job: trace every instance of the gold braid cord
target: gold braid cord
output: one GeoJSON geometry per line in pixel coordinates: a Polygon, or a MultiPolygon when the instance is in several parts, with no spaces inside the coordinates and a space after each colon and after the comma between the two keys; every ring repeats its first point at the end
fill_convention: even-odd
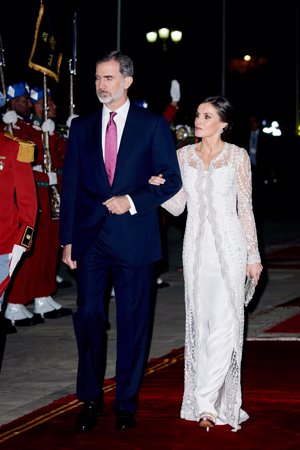
{"type": "Polygon", "coordinates": [[[6,137],[13,140],[19,144],[19,149],[17,157],[18,162],[23,162],[30,163],[34,161],[34,151],[35,145],[33,142],[29,141],[25,141],[8,133],[4,133],[6,137]]]}

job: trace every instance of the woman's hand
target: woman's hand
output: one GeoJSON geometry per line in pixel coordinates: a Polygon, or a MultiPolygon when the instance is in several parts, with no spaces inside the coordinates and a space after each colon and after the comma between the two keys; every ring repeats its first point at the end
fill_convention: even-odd
{"type": "Polygon", "coordinates": [[[248,278],[252,277],[256,286],[258,283],[263,267],[261,264],[262,263],[255,263],[251,264],[247,264],[246,270],[246,274],[247,278],[248,278]]]}
{"type": "Polygon", "coordinates": [[[162,174],[157,175],[159,176],[153,176],[149,179],[148,183],[154,185],[158,186],[165,183],[165,179],[164,179],[162,174]]]}

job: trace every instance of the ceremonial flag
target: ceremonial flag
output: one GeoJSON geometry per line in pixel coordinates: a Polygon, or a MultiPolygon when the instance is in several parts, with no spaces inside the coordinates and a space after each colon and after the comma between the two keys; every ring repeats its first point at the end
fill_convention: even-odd
{"type": "Polygon", "coordinates": [[[28,65],[35,70],[39,71],[52,77],[58,82],[60,66],[61,65],[62,55],[59,51],[52,24],[49,15],[46,14],[45,7],[42,0],[41,1],[36,27],[33,45],[28,65]]]}

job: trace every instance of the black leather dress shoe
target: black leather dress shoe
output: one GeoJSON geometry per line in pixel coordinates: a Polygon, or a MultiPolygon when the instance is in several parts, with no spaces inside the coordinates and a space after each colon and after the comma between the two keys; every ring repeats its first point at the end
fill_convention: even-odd
{"type": "Polygon", "coordinates": [[[77,421],[77,430],[80,432],[85,432],[91,429],[95,426],[96,426],[97,421],[97,417],[101,414],[102,408],[102,403],[95,401],[86,401],[83,406],[78,416],[77,421]]]}
{"type": "Polygon", "coordinates": [[[34,312],[33,318],[31,320],[35,326],[37,324],[45,323],[45,321],[43,317],[39,314],[35,314],[34,312]]]}
{"type": "Polygon", "coordinates": [[[50,311],[43,314],[44,318],[49,319],[59,318],[71,315],[72,314],[72,310],[68,308],[61,307],[61,308],[50,311]]]}
{"type": "Polygon", "coordinates": [[[9,334],[13,334],[17,333],[17,329],[16,328],[9,319],[5,318],[4,320],[3,318],[3,326],[4,332],[6,335],[9,334]]]}
{"type": "Polygon", "coordinates": [[[171,286],[170,285],[169,283],[163,280],[162,282],[158,283],[157,284],[157,289],[161,289],[167,287],[171,286]]]}
{"type": "Polygon", "coordinates": [[[130,429],[134,428],[136,425],[135,419],[133,414],[127,411],[121,411],[116,413],[116,429],[122,429],[120,430],[130,429]]]}
{"type": "Polygon", "coordinates": [[[72,287],[72,283],[68,280],[64,280],[63,278],[63,280],[59,282],[57,280],[56,285],[57,289],[63,289],[67,288],[72,287]]]}
{"type": "MultiPolygon", "coordinates": [[[[44,323],[45,321],[40,315],[34,314],[32,318],[28,318],[16,320],[14,321],[14,325],[12,325],[12,327],[16,326],[19,327],[25,327],[32,326],[38,324],[44,323]]],[[[14,333],[14,331],[10,331],[8,334],[14,333]]],[[[9,319],[5,319],[8,320],[9,322],[9,319]]]]}

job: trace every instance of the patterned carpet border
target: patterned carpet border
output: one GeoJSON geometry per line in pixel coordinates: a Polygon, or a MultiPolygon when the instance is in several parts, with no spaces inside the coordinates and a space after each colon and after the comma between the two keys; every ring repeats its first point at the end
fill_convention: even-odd
{"type": "MultiPolygon", "coordinates": [[[[83,403],[76,398],[75,394],[71,394],[58,400],[57,400],[48,405],[28,414],[0,427],[0,443],[4,442],[17,435],[24,433],[37,426],[69,411],[76,408],[83,403]]],[[[184,358],[184,353],[182,348],[180,349],[175,349],[166,355],[160,358],[154,358],[149,361],[144,375],[147,376],[164,369],[176,363],[184,358]]],[[[116,388],[115,378],[105,380],[104,393],[110,392],[116,388]]]]}

